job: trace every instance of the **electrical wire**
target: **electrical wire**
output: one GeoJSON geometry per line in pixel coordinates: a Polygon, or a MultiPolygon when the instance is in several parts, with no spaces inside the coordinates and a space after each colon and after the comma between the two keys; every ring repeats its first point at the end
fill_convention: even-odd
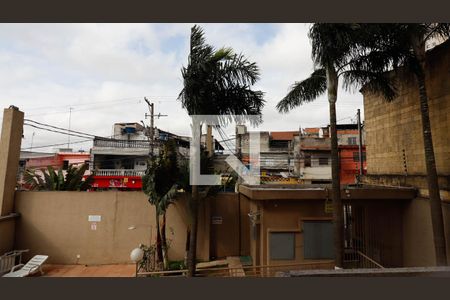
{"type": "Polygon", "coordinates": [[[58,131],[42,127],[37,126],[32,124],[24,123],[25,126],[28,126],[43,130],[56,133],[67,135],[79,137],[84,138],[86,138],[86,136],[65,132],[58,131]]]}
{"type": "Polygon", "coordinates": [[[72,132],[78,134],[80,134],[96,138],[98,136],[94,135],[78,131],[68,129],[59,127],[52,125],[43,123],[28,119],[24,119],[24,121],[29,122],[31,122],[39,125],[48,127],[60,130],[63,130],[68,132],[72,132]]]}
{"type": "MultiPolygon", "coordinates": [[[[61,143],[46,145],[36,146],[24,148],[20,149],[22,150],[28,150],[35,149],[48,148],[58,146],[65,145],[68,143],[66,142],[65,143],[61,143]]],[[[71,144],[84,143],[88,142],[92,142],[94,140],[90,139],[87,139],[89,140],[75,141],[71,142],[71,144]]]]}

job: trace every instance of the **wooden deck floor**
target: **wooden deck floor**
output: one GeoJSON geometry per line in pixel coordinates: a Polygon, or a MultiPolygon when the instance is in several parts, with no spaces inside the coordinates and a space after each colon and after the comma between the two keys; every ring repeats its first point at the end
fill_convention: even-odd
{"type": "Polygon", "coordinates": [[[44,265],[43,269],[45,277],[135,277],[135,264],[122,264],[120,265],[94,265],[90,266],[80,265],[44,265]]]}

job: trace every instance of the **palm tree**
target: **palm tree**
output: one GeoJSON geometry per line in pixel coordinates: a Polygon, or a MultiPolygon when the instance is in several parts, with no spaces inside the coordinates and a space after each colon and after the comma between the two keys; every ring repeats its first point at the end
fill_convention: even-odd
{"type": "Polygon", "coordinates": [[[48,166],[47,169],[41,169],[41,174],[37,173],[35,169],[30,169],[26,170],[24,176],[25,184],[29,186],[31,190],[63,191],[85,191],[90,188],[94,180],[92,174],[84,178],[85,171],[89,168],[87,164],[82,164],[79,168],[69,164],[65,176],[61,167],[57,172],[52,166],[48,166]]]}
{"type": "MultiPolygon", "coordinates": [[[[221,116],[221,120],[225,123],[230,119],[230,115],[238,115],[242,116],[253,115],[260,115],[264,103],[262,91],[254,91],[250,88],[259,78],[259,70],[256,64],[250,62],[241,54],[235,54],[231,48],[221,48],[217,50],[213,47],[205,43],[203,31],[198,25],[191,28],[190,51],[187,67],[182,67],[182,74],[184,82],[184,86],[179,96],[183,108],[191,115],[214,115],[221,116]]],[[[199,190],[195,184],[192,188],[192,195],[190,203],[191,211],[191,225],[189,249],[187,262],[188,266],[188,276],[194,276],[195,268],[197,233],[197,220],[199,200],[199,190]]],[[[201,133],[201,128],[192,128],[193,136],[201,133]]]]}
{"type": "Polygon", "coordinates": [[[415,76],[418,90],[422,124],[422,129],[427,176],[427,180],[430,202],[430,208],[437,266],[447,265],[447,257],[441,198],[440,197],[438,181],[433,144],[429,112],[427,85],[426,84],[428,80],[426,54],[426,44],[429,40],[437,38],[444,40],[450,38],[450,24],[446,23],[418,23],[416,24],[388,24],[380,25],[381,30],[378,39],[391,55],[392,63],[393,68],[403,65],[411,71],[415,76]]]}
{"type": "Polygon", "coordinates": [[[312,57],[316,69],[308,78],[293,85],[288,93],[277,105],[278,111],[286,113],[293,108],[314,100],[326,92],[328,97],[330,118],[331,153],[332,163],[332,188],[335,262],[337,267],[343,267],[343,212],[340,189],[338,146],[336,125],[336,106],[339,78],[343,78],[343,85],[347,89],[354,85],[366,85],[367,89],[383,96],[388,99],[392,99],[395,95],[395,90],[387,77],[383,72],[387,68],[386,57],[379,51],[365,51],[371,43],[365,36],[365,31],[374,30],[363,24],[315,24],[310,27],[309,35],[312,45],[312,57]]]}
{"type": "Polygon", "coordinates": [[[177,185],[179,178],[179,173],[177,156],[175,144],[173,140],[169,140],[164,146],[164,149],[158,158],[153,158],[153,162],[149,163],[145,174],[142,179],[144,193],[149,196],[148,200],[150,204],[155,206],[155,215],[157,240],[156,247],[157,259],[160,263],[162,259],[164,269],[168,269],[168,261],[166,231],[166,212],[169,206],[174,202],[177,191],[177,185]],[[162,224],[160,224],[160,218],[162,215],[162,224]]]}

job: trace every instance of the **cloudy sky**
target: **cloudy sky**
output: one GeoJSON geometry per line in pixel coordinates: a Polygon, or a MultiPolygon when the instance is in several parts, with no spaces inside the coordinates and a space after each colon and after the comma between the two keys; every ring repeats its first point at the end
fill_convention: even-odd
{"type": "MultiPolygon", "coordinates": [[[[112,125],[117,122],[139,122],[144,119],[144,114],[148,112],[144,97],[155,103],[155,112],[169,115],[154,122],[157,127],[181,135],[190,135],[189,118],[176,99],[182,87],[181,67],[187,63],[190,28],[193,24],[0,24],[0,103],[2,108],[12,105],[18,106],[28,119],[61,127],[68,128],[69,120],[69,109],[72,108],[70,129],[102,136],[111,136],[112,125]]],[[[288,90],[291,84],[308,76],[313,70],[311,59],[311,48],[307,35],[309,24],[200,24],[204,29],[207,42],[217,47],[228,46],[245,55],[260,66],[261,79],[254,88],[265,92],[266,105],[263,111],[263,122],[259,130],[298,130],[299,126],[304,127],[325,126],[328,122],[328,105],[324,96],[287,114],[279,114],[274,107],[288,90]]],[[[30,148],[33,133],[33,150],[52,151],[54,147],[36,148],[40,146],[67,142],[67,136],[25,126],[22,148],[30,148]]],[[[337,110],[339,123],[347,123],[355,119],[356,110],[362,107],[362,95],[357,91],[350,92],[340,91],[337,110]]],[[[82,149],[89,150],[90,142],[72,144],[74,150],[82,149]]],[[[71,136],[72,143],[85,139],[71,136]]],[[[227,132],[231,135],[233,130],[229,128],[227,132]]]]}

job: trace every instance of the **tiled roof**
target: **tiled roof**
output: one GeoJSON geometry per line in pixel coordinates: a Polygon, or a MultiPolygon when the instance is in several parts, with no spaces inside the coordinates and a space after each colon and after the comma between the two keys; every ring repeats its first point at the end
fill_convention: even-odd
{"type": "Polygon", "coordinates": [[[306,128],[305,127],[304,132],[309,133],[319,133],[320,129],[321,128],[306,128]]]}
{"type": "Polygon", "coordinates": [[[292,140],[294,137],[294,135],[298,134],[298,131],[286,131],[282,132],[271,132],[272,141],[273,140],[284,140],[284,141],[288,140],[292,140]]]}

